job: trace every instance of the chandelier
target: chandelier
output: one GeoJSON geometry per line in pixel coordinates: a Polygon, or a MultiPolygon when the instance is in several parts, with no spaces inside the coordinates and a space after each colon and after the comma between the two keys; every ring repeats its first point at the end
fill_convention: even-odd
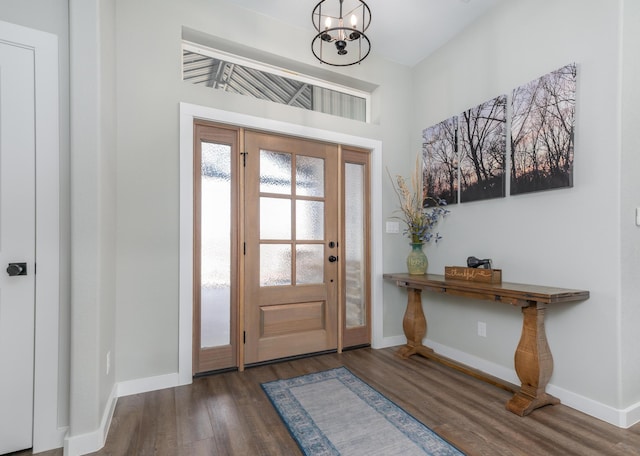
{"type": "Polygon", "coordinates": [[[371,49],[371,43],[365,32],[371,23],[371,10],[363,0],[322,0],[314,7],[312,15],[312,21],[317,33],[313,39],[311,45],[313,54],[320,62],[335,66],[347,66],[359,63],[367,57],[371,49]]]}

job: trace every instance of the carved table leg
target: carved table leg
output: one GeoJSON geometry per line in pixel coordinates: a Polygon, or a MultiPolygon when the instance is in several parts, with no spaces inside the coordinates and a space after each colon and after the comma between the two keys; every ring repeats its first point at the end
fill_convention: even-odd
{"type": "Polygon", "coordinates": [[[399,348],[396,354],[403,358],[407,358],[415,354],[421,355],[426,357],[434,351],[423,345],[422,340],[426,334],[427,322],[422,308],[421,289],[408,288],[408,300],[406,309],[403,320],[403,329],[407,340],[407,344],[399,348]]]}
{"type": "Polygon", "coordinates": [[[520,389],[506,405],[508,410],[520,416],[527,415],[537,408],[547,405],[561,403],[558,399],[546,393],[545,389],[553,370],[553,358],[547,341],[544,323],[545,303],[531,302],[529,306],[522,308],[523,318],[522,334],[515,355],[515,370],[522,384],[520,389]]]}

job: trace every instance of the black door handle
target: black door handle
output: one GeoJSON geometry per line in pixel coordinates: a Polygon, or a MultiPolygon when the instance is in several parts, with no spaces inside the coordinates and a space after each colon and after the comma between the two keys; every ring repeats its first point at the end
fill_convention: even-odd
{"type": "Polygon", "coordinates": [[[328,261],[331,262],[335,262],[339,259],[337,258],[339,257],[332,255],[328,257],[328,261]]]}
{"type": "Polygon", "coordinates": [[[27,267],[26,263],[9,263],[7,268],[6,270],[9,276],[14,276],[27,275],[27,267]]]}

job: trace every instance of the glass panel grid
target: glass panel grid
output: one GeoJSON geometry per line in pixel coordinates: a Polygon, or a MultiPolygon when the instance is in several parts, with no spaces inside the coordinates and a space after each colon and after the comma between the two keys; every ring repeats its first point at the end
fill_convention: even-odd
{"type": "Polygon", "coordinates": [[[324,282],[324,220],[325,202],[321,200],[325,193],[325,160],[321,158],[272,151],[261,149],[260,154],[260,243],[260,286],[300,285],[324,282]],[[278,240],[293,241],[289,244],[277,244],[278,240]],[[291,217],[295,218],[294,232],[292,232],[291,217]],[[292,178],[292,168],[295,162],[295,174],[292,178]],[[295,278],[294,276],[293,262],[295,262],[295,278]],[[295,197],[291,192],[295,187],[295,197]],[[309,245],[308,241],[318,241],[309,245]]]}

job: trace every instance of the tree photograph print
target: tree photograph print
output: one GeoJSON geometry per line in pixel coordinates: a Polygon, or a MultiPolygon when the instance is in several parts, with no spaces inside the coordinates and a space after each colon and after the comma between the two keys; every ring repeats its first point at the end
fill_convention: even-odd
{"type": "Polygon", "coordinates": [[[564,187],[573,187],[574,130],[576,79],[577,70],[575,62],[515,89],[512,96],[512,107],[513,113],[511,129],[511,171],[510,194],[517,194],[564,187]]]}
{"type": "Polygon", "coordinates": [[[574,134],[577,65],[572,63],[517,88],[512,91],[510,121],[510,151],[507,155],[507,95],[501,95],[427,128],[422,130],[423,182],[425,196],[452,204],[504,197],[506,193],[507,169],[510,173],[510,195],[573,186],[574,134]]]}
{"type": "Polygon", "coordinates": [[[479,105],[462,113],[459,117],[460,139],[459,137],[460,157],[461,202],[480,200],[505,196],[506,127],[506,109],[507,99],[506,95],[502,95],[479,105]]]}
{"type": "Polygon", "coordinates": [[[444,121],[423,130],[423,182],[425,194],[438,201],[443,200],[450,204],[458,203],[458,167],[457,144],[457,117],[452,117],[444,121]]]}

